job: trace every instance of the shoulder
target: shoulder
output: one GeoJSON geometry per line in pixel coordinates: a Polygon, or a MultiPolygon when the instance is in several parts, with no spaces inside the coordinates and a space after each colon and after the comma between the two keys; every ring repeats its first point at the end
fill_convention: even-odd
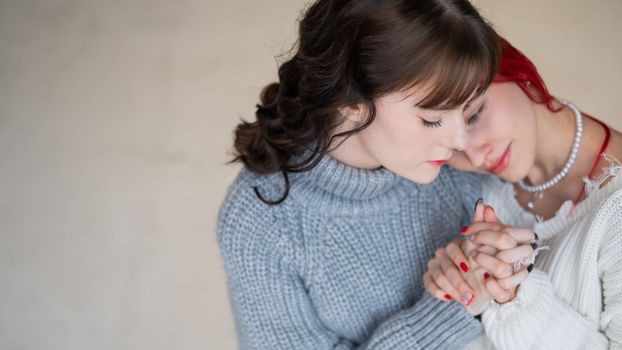
{"type": "Polygon", "coordinates": [[[253,240],[264,241],[267,236],[274,235],[276,222],[274,212],[276,206],[272,206],[261,201],[255,193],[255,188],[260,188],[267,192],[266,197],[270,198],[274,191],[274,175],[262,175],[253,173],[243,168],[229,188],[220,208],[217,223],[217,232],[219,244],[223,250],[234,249],[231,245],[239,244],[243,241],[253,240]]]}
{"type": "Polygon", "coordinates": [[[592,226],[605,227],[618,227],[622,231],[622,167],[616,159],[617,164],[613,164],[605,169],[605,173],[595,180],[585,180],[586,186],[587,197],[584,201],[584,211],[591,220],[592,226]]]}
{"type": "Polygon", "coordinates": [[[622,266],[622,235],[622,189],[619,189],[610,196],[601,202],[595,213],[592,221],[589,226],[590,231],[588,235],[590,241],[597,240],[599,241],[593,242],[594,246],[598,247],[598,262],[599,266],[602,271],[610,271],[619,270],[622,266]]]}
{"type": "Polygon", "coordinates": [[[482,188],[483,175],[475,173],[464,172],[447,166],[443,166],[437,179],[431,183],[431,187],[438,192],[448,192],[460,195],[467,193],[475,192],[480,193],[482,188]]]}
{"type": "Polygon", "coordinates": [[[485,179],[485,175],[472,172],[467,172],[455,169],[448,166],[442,166],[440,174],[438,180],[445,183],[451,184],[455,186],[461,186],[465,184],[473,184],[481,186],[482,181],[485,179]]]}
{"type": "Polygon", "coordinates": [[[433,191],[439,194],[440,197],[444,197],[446,201],[451,199],[456,202],[471,208],[478,198],[482,197],[482,182],[484,179],[484,175],[475,173],[464,172],[446,166],[441,169],[439,177],[433,184],[433,191]]]}
{"type": "Polygon", "coordinates": [[[277,205],[270,205],[260,200],[255,192],[256,187],[264,198],[271,199],[279,198],[285,189],[285,182],[281,174],[263,175],[253,173],[243,168],[230,187],[220,208],[216,227],[218,242],[225,264],[237,264],[243,260],[254,260],[261,255],[290,252],[292,236],[286,233],[293,231],[290,226],[297,226],[290,222],[292,217],[297,217],[292,212],[297,210],[290,200],[277,205]]]}
{"type": "Polygon", "coordinates": [[[602,229],[607,231],[611,231],[613,230],[622,234],[622,188],[619,188],[606,197],[601,199],[597,206],[594,208],[592,224],[593,229],[602,229]]]}
{"type": "MultiPolygon", "coordinates": [[[[590,213],[587,216],[586,228],[590,231],[587,234],[587,246],[591,245],[599,249],[598,258],[601,264],[607,265],[612,262],[619,261],[622,257],[620,253],[622,250],[622,188],[619,188],[605,196],[599,196],[597,205],[591,207],[590,213]]],[[[613,179],[613,181],[618,181],[621,179],[613,179]]],[[[599,193],[595,193],[591,195],[599,195],[599,193]]]]}

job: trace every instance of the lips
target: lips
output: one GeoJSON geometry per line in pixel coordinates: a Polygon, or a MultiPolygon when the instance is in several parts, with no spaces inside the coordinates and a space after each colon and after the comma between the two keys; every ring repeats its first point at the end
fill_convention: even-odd
{"type": "Polygon", "coordinates": [[[509,144],[508,146],[504,152],[495,162],[488,170],[491,173],[495,174],[499,174],[505,170],[509,165],[511,157],[511,149],[509,144]]]}
{"type": "Polygon", "coordinates": [[[434,166],[441,166],[445,164],[447,162],[444,160],[436,160],[432,161],[428,161],[428,163],[434,166]]]}

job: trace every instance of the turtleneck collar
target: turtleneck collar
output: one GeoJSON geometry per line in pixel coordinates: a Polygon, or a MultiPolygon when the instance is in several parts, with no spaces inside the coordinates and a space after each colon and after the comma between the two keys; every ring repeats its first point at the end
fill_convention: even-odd
{"type": "Polygon", "coordinates": [[[396,174],[384,168],[380,168],[375,170],[365,170],[352,167],[338,161],[326,153],[317,165],[312,169],[302,173],[292,175],[300,180],[302,186],[313,186],[340,197],[356,200],[363,200],[373,198],[384,194],[397,184],[401,178],[396,174]]]}

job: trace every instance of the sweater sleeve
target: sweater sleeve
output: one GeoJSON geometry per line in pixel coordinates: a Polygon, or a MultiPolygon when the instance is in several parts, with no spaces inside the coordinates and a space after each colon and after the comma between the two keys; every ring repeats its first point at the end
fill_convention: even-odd
{"type": "MultiPolygon", "coordinates": [[[[526,281],[521,285],[514,301],[501,305],[494,303],[484,312],[482,320],[486,331],[492,342],[500,349],[543,349],[562,348],[567,350],[574,349],[622,349],[622,256],[620,252],[622,248],[622,212],[594,223],[591,230],[602,233],[601,247],[598,253],[598,265],[603,291],[603,311],[600,318],[600,324],[587,318],[556,297],[549,276],[539,269],[534,269],[526,281]]],[[[616,207],[622,209],[622,201],[616,207]]]]}
{"type": "MultiPolygon", "coordinates": [[[[458,304],[439,301],[425,293],[414,305],[393,315],[379,324],[367,339],[356,341],[344,338],[325,326],[316,311],[298,264],[299,253],[288,240],[277,223],[267,215],[260,216],[252,215],[255,219],[235,223],[222,216],[218,229],[219,243],[229,283],[230,296],[235,316],[240,345],[241,349],[312,349],[316,350],[329,349],[453,349],[482,333],[481,324],[475,320],[458,304]]],[[[343,310],[344,318],[348,317],[347,310],[343,310]]]]}
{"type": "Polygon", "coordinates": [[[550,349],[554,348],[575,349],[606,349],[607,339],[598,329],[598,325],[581,315],[570,306],[564,303],[554,295],[552,286],[548,276],[542,270],[534,269],[526,281],[521,285],[516,298],[511,302],[504,304],[499,304],[492,302],[488,309],[483,313],[482,321],[488,337],[498,349],[550,349]]]}

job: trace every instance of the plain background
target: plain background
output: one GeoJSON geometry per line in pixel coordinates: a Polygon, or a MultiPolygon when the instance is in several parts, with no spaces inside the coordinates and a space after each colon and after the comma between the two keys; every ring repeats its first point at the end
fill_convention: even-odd
{"type": "MultiPolygon", "coordinates": [[[[232,142],[232,130],[241,117],[251,118],[260,88],[276,78],[276,56],[285,53],[295,38],[295,21],[306,2],[287,0],[241,1],[157,0],[0,0],[0,349],[106,349],[233,349],[237,346],[223,272],[215,237],[215,223],[219,204],[239,167],[225,165],[232,142]]],[[[482,0],[474,2],[498,30],[535,61],[553,93],[568,99],[617,128],[622,128],[622,97],[620,93],[622,50],[622,0],[482,0]]]]}

